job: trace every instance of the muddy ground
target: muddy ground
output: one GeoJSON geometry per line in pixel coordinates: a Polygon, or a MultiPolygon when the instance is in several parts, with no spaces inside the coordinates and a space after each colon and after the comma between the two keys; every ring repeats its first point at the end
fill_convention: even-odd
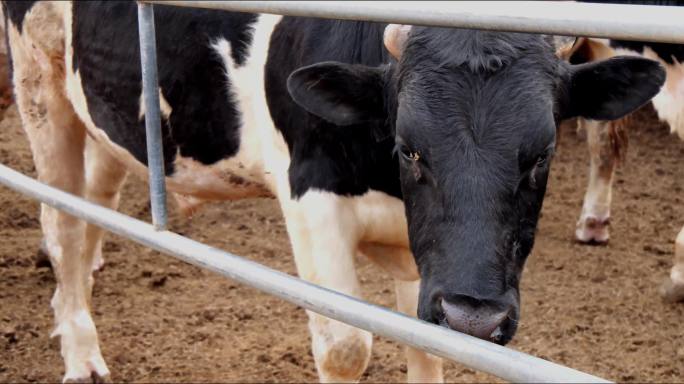
{"type": "MultiPolygon", "coordinates": [[[[587,150],[584,142],[571,127],[562,131],[560,148],[554,162],[536,245],[523,274],[521,327],[511,347],[617,381],[684,381],[684,304],[665,304],[657,297],[657,287],[668,272],[672,258],[674,238],[684,223],[684,205],[682,201],[684,144],[671,135],[648,108],[639,113],[630,131],[631,145],[625,165],[618,172],[614,197],[612,240],[605,248],[573,244],[572,235],[584,192],[587,174],[587,150]]],[[[246,381],[293,382],[316,380],[304,310],[302,309],[109,234],[104,249],[106,267],[97,273],[94,294],[94,316],[99,332],[102,350],[116,381],[155,382],[213,382],[246,381]]],[[[49,338],[53,319],[49,304],[55,285],[51,271],[34,267],[34,257],[41,236],[38,219],[38,203],[4,188],[0,188],[0,382],[59,381],[64,370],[57,341],[49,338]]],[[[282,217],[274,200],[256,199],[211,205],[188,221],[174,212],[171,227],[175,231],[289,273],[295,272],[282,217]]],[[[15,107],[10,108],[0,124],[0,162],[34,176],[35,172],[26,142],[15,107]]],[[[406,368],[401,345],[376,336],[372,359],[363,381],[373,382],[404,381],[406,368]]],[[[366,299],[392,308],[395,295],[391,279],[365,259],[357,260],[366,299]]],[[[149,221],[147,190],[138,180],[129,179],[122,197],[122,212],[149,221]]],[[[450,382],[490,381],[494,378],[447,362],[446,377],[450,382]]]]}

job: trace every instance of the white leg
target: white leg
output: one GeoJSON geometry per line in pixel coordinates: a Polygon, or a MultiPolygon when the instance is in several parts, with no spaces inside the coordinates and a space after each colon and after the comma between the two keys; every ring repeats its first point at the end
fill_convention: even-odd
{"type": "Polygon", "coordinates": [[[620,159],[620,150],[624,150],[625,137],[622,122],[609,122],[579,119],[577,123],[582,123],[586,130],[590,156],[590,170],[588,186],[585,196],[581,215],[578,222],[575,234],[578,241],[586,243],[606,243],[609,239],[610,209],[612,197],[612,185],[615,168],[620,159]]]}
{"type": "MultiPolygon", "coordinates": [[[[37,53],[45,42],[22,37],[13,25],[8,26],[14,66],[13,79],[18,106],[24,127],[29,139],[39,180],[76,195],[84,196],[84,156],[85,130],[63,93],[63,76],[59,71],[59,65],[53,66],[47,61],[37,62],[36,54],[43,58],[59,57],[59,52],[37,53]]],[[[98,379],[110,375],[100,352],[96,330],[89,309],[91,285],[92,254],[83,254],[85,223],[71,216],[42,204],[41,209],[41,223],[48,252],[57,281],[57,287],[51,303],[55,313],[56,327],[53,334],[61,336],[61,353],[65,362],[65,381],[98,379]]],[[[43,16],[52,10],[52,3],[38,3],[24,21],[24,34],[33,28],[50,33],[53,26],[43,16]],[[30,17],[45,21],[38,22],[30,17]]],[[[56,58],[53,64],[60,61],[56,58]]]]}
{"type": "MultiPolygon", "coordinates": [[[[420,276],[413,256],[408,247],[407,227],[403,203],[397,199],[377,192],[373,192],[356,201],[356,214],[362,223],[365,230],[362,241],[359,245],[359,251],[388,273],[394,278],[398,311],[411,316],[417,316],[417,312],[420,276]]],[[[411,347],[406,347],[407,367],[407,382],[443,382],[442,359],[411,347]]]]}
{"type": "Polygon", "coordinates": [[[669,278],[662,284],[660,291],[661,295],[666,301],[673,302],[684,301],[684,229],[683,227],[676,238],[675,247],[674,264],[671,270],[669,278]]]}
{"type": "MultiPolygon", "coordinates": [[[[407,362],[407,381],[410,383],[440,383],[444,381],[443,376],[442,359],[418,349],[410,347],[405,347],[407,362]]],[[[420,280],[412,281],[404,281],[395,279],[395,286],[398,310],[403,313],[412,316],[417,316],[418,297],[420,280]]]]}
{"type": "MultiPolygon", "coordinates": [[[[350,198],[341,197],[330,193],[309,191],[297,201],[280,199],[283,209],[299,275],[304,279],[347,294],[360,297],[360,289],[354,264],[354,257],[359,239],[360,229],[350,205],[350,198]]],[[[312,338],[312,349],[318,373],[321,382],[349,382],[358,381],[366,368],[371,355],[372,337],[370,333],[327,318],[309,311],[309,326],[312,338]]]]}
{"type": "MultiPolygon", "coordinates": [[[[88,200],[111,209],[117,210],[119,200],[119,193],[127,172],[125,168],[117,159],[91,139],[87,139],[85,153],[86,181],[85,196],[88,200]]],[[[92,270],[98,270],[104,263],[102,252],[102,240],[105,232],[98,226],[87,224],[85,234],[84,254],[93,259],[92,270]]]]}

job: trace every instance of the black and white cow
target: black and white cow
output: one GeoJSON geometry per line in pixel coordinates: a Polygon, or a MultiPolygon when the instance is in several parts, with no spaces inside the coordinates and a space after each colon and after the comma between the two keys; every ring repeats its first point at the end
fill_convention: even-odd
{"type": "MultiPolygon", "coordinates": [[[[361,294],[352,259],[361,251],[395,276],[399,310],[502,345],[512,339],[519,316],[519,282],[524,262],[532,247],[559,121],[576,115],[605,120],[621,117],[649,100],[660,89],[664,76],[659,64],[642,58],[619,58],[574,67],[558,59],[550,43],[543,36],[219,12],[159,6],[155,9],[167,187],[185,203],[272,194],[280,201],[300,277],[354,296],[361,294]]],[[[125,174],[147,175],[135,2],[5,2],[16,98],[41,181],[115,209],[125,174]]],[[[89,311],[93,269],[101,263],[102,230],[43,205],[41,217],[46,246],[59,282],[52,303],[66,367],[65,381],[105,376],[110,373],[100,352],[95,327],[89,311]]],[[[321,381],[358,380],[370,358],[371,334],[309,312],[313,353],[321,381]]],[[[441,361],[417,350],[409,350],[408,379],[427,381],[442,380],[441,361]]]]}
{"type": "MultiPolygon", "coordinates": [[[[606,121],[587,119],[578,119],[578,124],[586,130],[590,156],[590,169],[588,186],[584,198],[582,210],[576,227],[575,236],[580,243],[603,244],[608,243],[611,212],[612,194],[612,186],[616,168],[624,156],[626,150],[628,117],[613,121],[606,121]]],[[[588,38],[579,38],[573,47],[565,52],[570,63],[577,64],[599,61],[620,55],[640,56],[659,62],[665,70],[666,76],[665,84],[651,101],[660,119],[668,124],[672,133],[676,133],[680,139],[684,139],[684,63],[684,45],[674,44],[588,38]]],[[[675,240],[674,262],[669,275],[660,288],[660,294],[667,301],[684,301],[684,227],[675,240]]],[[[671,6],[682,5],[681,1],[666,0],[652,1],[636,0],[608,1],[609,2],[671,6]]]]}

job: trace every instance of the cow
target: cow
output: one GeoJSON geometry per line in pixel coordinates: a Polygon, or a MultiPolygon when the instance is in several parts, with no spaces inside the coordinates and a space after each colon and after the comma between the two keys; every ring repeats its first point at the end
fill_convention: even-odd
{"type": "MultiPolygon", "coordinates": [[[[629,124],[629,115],[617,120],[609,121],[578,119],[579,127],[586,129],[590,156],[590,169],[588,186],[584,199],[582,211],[578,221],[575,236],[580,243],[605,244],[609,239],[610,209],[612,198],[612,185],[616,167],[624,157],[627,145],[627,133],[626,128],[629,124]]],[[[657,95],[651,100],[660,120],[668,124],[672,133],[677,134],[680,139],[684,139],[684,63],[684,45],[587,38],[579,38],[573,47],[565,51],[568,61],[576,64],[603,60],[620,55],[638,55],[657,61],[665,68],[666,74],[665,84],[657,95]]],[[[673,302],[684,301],[684,227],[675,240],[674,264],[669,275],[661,285],[659,292],[666,301],[673,302]]]]}
{"type": "MultiPolygon", "coordinates": [[[[532,248],[560,120],[579,116],[596,119],[618,119],[647,102],[661,87],[665,74],[658,63],[643,58],[623,57],[575,66],[558,59],[549,38],[538,35],[275,16],[155,6],[160,98],[166,185],[187,208],[202,201],[274,195],[281,206],[300,278],[358,297],[361,293],[354,267],[354,255],[362,252],[395,277],[398,310],[421,319],[500,344],[509,342],[516,331],[520,313],[519,283],[525,261],[532,248]]],[[[115,210],[124,178],[129,172],[145,179],[147,172],[135,2],[9,2],[4,3],[15,96],[40,181],[115,210]]],[[[40,217],[47,251],[58,282],[52,302],[65,365],[64,381],[105,378],[110,372],[100,351],[96,329],[90,313],[93,270],[101,265],[102,230],[43,204],[40,217]]],[[[369,362],[372,338],[369,332],[308,312],[314,360],[321,381],[358,381],[369,362]]],[[[442,381],[442,360],[408,347],[408,380],[442,381]]]]}

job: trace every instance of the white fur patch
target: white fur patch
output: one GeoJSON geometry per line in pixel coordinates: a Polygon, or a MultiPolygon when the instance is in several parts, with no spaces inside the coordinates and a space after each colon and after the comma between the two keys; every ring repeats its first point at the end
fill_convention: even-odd
{"type": "Polygon", "coordinates": [[[659,61],[666,71],[666,82],[657,95],[652,100],[653,105],[657,112],[660,120],[667,122],[669,124],[671,132],[678,134],[679,138],[684,140],[684,65],[675,60],[674,64],[667,63],[663,60],[650,48],[646,47],[644,51],[644,57],[654,60],[659,61]]]}
{"type": "MultiPolygon", "coordinates": [[[[160,107],[161,117],[164,119],[168,119],[171,114],[172,109],[168,102],[163,95],[161,87],[159,87],[158,91],[159,95],[160,107]]],[[[145,110],[144,96],[141,92],[140,98],[140,102],[139,113],[138,117],[141,121],[144,118],[145,110]]]]}
{"type": "MultiPolygon", "coordinates": [[[[274,194],[279,187],[275,180],[278,175],[287,179],[287,170],[289,163],[289,152],[282,136],[272,121],[266,100],[264,80],[264,74],[271,34],[283,16],[261,15],[253,28],[252,43],[249,54],[243,65],[239,66],[232,60],[230,44],[223,37],[213,42],[212,46],[224,64],[226,75],[230,80],[231,84],[229,97],[238,104],[242,122],[240,130],[240,148],[238,154],[219,167],[247,179],[263,181],[274,194]]],[[[285,189],[289,191],[289,185],[285,189]]]]}

